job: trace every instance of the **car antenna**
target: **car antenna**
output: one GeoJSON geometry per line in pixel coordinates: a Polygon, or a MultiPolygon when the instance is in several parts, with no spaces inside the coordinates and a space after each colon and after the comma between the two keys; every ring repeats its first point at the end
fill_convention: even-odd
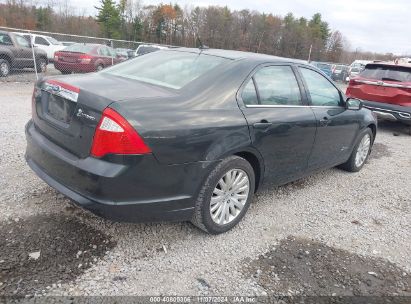
{"type": "Polygon", "coordinates": [[[209,49],[209,47],[203,44],[198,34],[196,32],[197,40],[199,43],[199,48],[201,51],[207,49],[209,49]]]}
{"type": "Polygon", "coordinates": [[[191,22],[190,21],[189,19],[188,22],[190,24],[191,28],[194,33],[196,37],[196,39],[199,44],[199,48],[201,52],[206,49],[209,49],[209,47],[203,44],[203,43],[198,33],[194,28],[191,22]]]}

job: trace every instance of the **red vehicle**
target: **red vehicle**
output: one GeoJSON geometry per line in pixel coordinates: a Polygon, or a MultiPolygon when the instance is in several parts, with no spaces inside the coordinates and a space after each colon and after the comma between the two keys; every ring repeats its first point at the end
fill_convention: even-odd
{"type": "Polygon", "coordinates": [[[113,48],[100,44],[85,44],[75,43],[60,51],[54,53],[54,64],[55,68],[65,74],[69,74],[73,72],[80,73],[94,72],[122,61],[117,55],[113,48]]]}
{"type": "Polygon", "coordinates": [[[403,122],[411,126],[411,64],[381,63],[372,63],[366,65],[365,69],[357,76],[350,80],[346,93],[347,96],[363,100],[364,106],[374,111],[379,117],[391,120],[403,122]]]}

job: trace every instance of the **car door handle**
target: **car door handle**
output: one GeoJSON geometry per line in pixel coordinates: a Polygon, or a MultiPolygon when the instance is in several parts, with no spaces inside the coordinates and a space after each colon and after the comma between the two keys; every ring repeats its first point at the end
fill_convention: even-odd
{"type": "Polygon", "coordinates": [[[266,129],[272,125],[272,123],[267,121],[267,120],[264,119],[259,122],[253,124],[253,127],[256,129],[266,129]]]}
{"type": "Polygon", "coordinates": [[[331,121],[329,118],[325,117],[323,119],[319,119],[321,120],[319,121],[321,126],[327,126],[331,121]]]}

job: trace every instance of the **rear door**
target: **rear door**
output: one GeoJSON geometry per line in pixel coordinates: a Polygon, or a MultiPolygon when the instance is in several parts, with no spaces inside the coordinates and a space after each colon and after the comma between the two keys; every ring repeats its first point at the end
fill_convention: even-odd
{"type": "Polygon", "coordinates": [[[306,105],[304,95],[301,90],[292,65],[265,65],[259,67],[255,72],[245,83],[239,94],[240,106],[248,122],[253,145],[259,150],[264,159],[266,180],[272,183],[279,184],[289,181],[303,174],[306,169],[308,159],[313,145],[316,128],[316,120],[311,108],[306,105]]]}
{"type": "Polygon", "coordinates": [[[314,170],[331,166],[344,162],[348,157],[351,152],[352,145],[360,126],[360,116],[359,111],[350,110],[346,109],[345,104],[344,97],[331,81],[318,72],[306,66],[300,66],[299,70],[301,74],[304,85],[306,89],[311,108],[315,115],[317,122],[317,130],[315,142],[308,164],[309,170],[314,170]]]}
{"type": "Polygon", "coordinates": [[[22,67],[34,67],[34,63],[32,50],[30,46],[29,40],[22,36],[18,35],[14,35],[18,55],[19,59],[19,66],[22,67]]]}

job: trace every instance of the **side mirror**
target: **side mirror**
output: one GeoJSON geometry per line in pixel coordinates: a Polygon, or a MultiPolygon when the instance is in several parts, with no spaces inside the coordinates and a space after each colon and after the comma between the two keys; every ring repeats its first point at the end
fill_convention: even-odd
{"type": "Polygon", "coordinates": [[[358,99],[352,98],[348,98],[346,101],[346,109],[351,110],[358,110],[362,109],[363,105],[362,101],[358,99]]]}

